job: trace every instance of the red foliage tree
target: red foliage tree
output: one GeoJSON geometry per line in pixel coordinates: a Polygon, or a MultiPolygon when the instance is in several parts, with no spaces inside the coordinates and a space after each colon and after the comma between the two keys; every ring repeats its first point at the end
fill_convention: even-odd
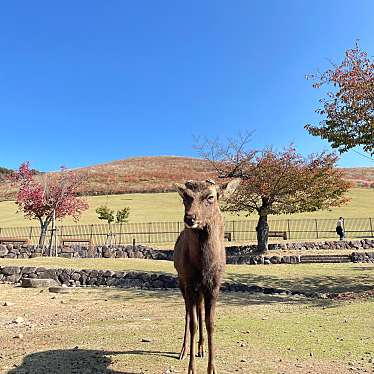
{"type": "Polygon", "coordinates": [[[351,184],[344,180],[342,171],[336,168],[337,156],[333,154],[323,153],[311,155],[305,158],[297,152],[295,148],[291,146],[283,151],[277,152],[270,148],[264,151],[245,150],[248,136],[235,140],[231,140],[226,144],[220,144],[216,142],[208,142],[200,148],[200,154],[212,163],[220,178],[241,178],[240,185],[225,204],[224,209],[232,212],[243,213],[247,215],[256,212],[259,217],[257,228],[258,251],[263,252],[267,251],[269,227],[267,221],[268,215],[288,214],[314,211],[344,204],[348,199],[344,197],[351,184]]]}
{"type": "Polygon", "coordinates": [[[374,155],[374,61],[369,58],[368,54],[360,49],[357,42],[355,48],[346,51],[344,60],[339,64],[321,74],[308,76],[308,78],[316,80],[312,87],[319,88],[326,85],[331,87],[326,96],[320,100],[322,107],[315,111],[326,118],[317,125],[313,125],[309,124],[304,127],[313,135],[319,136],[329,141],[333,148],[337,148],[341,153],[357,146],[362,146],[364,150],[372,156],[374,155]]]}
{"type": "Polygon", "coordinates": [[[30,170],[29,163],[25,161],[13,176],[13,180],[19,184],[19,189],[16,196],[16,203],[25,216],[30,219],[39,219],[41,230],[39,241],[39,246],[44,246],[47,231],[55,213],[56,219],[61,219],[66,216],[72,216],[75,221],[78,221],[81,213],[88,208],[88,204],[84,201],[76,196],[77,189],[82,183],[82,178],[73,172],[62,167],[60,173],[40,174],[36,175],[30,170]]]}

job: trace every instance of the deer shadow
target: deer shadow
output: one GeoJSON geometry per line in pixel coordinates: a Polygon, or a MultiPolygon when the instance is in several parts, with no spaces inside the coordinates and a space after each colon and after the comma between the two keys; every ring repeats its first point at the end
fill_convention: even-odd
{"type": "MultiPolygon", "coordinates": [[[[121,354],[126,354],[126,352],[122,352],[95,350],[68,349],[66,350],[52,350],[32,353],[24,357],[22,364],[15,368],[7,372],[7,374],[29,374],[33,373],[38,374],[121,374],[142,374],[141,372],[125,371],[117,371],[109,368],[112,362],[111,356],[121,354]]],[[[129,354],[133,354],[130,350],[129,354]]]]}

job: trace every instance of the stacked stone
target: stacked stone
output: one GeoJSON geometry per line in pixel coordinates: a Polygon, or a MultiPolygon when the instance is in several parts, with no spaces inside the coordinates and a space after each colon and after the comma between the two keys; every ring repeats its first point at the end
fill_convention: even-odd
{"type": "MultiPolygon", "coordinates": [[[[25,267],[11,266],[4,266],[0,268],[0,282],[16,284],[21,283],[26,287],[32,287],[31,280],[35,279],[47,281],[48,280],[57,285],[64,285],[70,287],[107,287],[151,289],[174,289],[178,287],[178,282],[176,276],[167,274],[163,274],[143,272],[128,272],[105,270],[92,270],[88,269],[80,270],[66,268],[62,269],[54,269],[42,267],[35,267],[29,266],[25,267]]],[[[238,292],[293,295],[301,295],[311,297],[318,297],[318,295],[307,294],[304,292],[292,290],[293,291],[269,287],[264,287],[239,283],[232,283],[226,282],[222,284],[221,290],[225,292],[238,292]]],[[[49,283],[47,282],[42,286],[49,287],[49,283]]]]}
{"type": "Polygon", "coordinates": [[[29,266],[25,267],[13,266],[4,266],[0,268],[0,282],[19,283],[24,279],[32,278],[37,279],[51,279],[55,280],[57,284],[69,286],[109,286],[125,288],[133,287],[150,289],[154,288],[161,289],[177,288],[177,280],[175,276],[166,274],[139,272],[126,272],[106,270],[79,270],[64,268],[49,269],[42,267],[35,267],[29,266]]]}
{"type": "Polygon", "coordinates": [[[374,263],[374,252],[354,252],[351,254],[351,258],[352,262],[358,263],[359,262],[374,263]]]}
{"type": "Polygon", "coordinates": [[[305,242],[297,242],[281,243],[269,244],[269,250],[330,250],[328,249],[334,250],[345,249],[349,250],[360,249],[370,249],[374,248],[374,239],[362,239],[360,240],[353,240],[331,241],[305,242]]]}
{"type": "Polygon", "coordinates": [[[35,245],[27,245],[11,244],[3,245],[5,244],[0,244],[0,258],[27,258],[41,256],[42,254],[42,249],[35,245]]]}
{"type": "MultiPolygon", "coordinates": [[[[374,239],[364,239],[353,241],[337,241],[305,242],[274,244],[269,244],[269,251],[266,256],[260,256],[256,255],[256,245],[231,246],[226,248],[228,264],[296,264],[302,262],[300,255],[271,255],[272,250],[302,251],[315,250],[337,250],[341,249],[352,250],[355,252],[365,250],[366,254],[361,254],[354,257],[355,261],[372,260],[367,249],[374,249],[374,239]]],[[[58,256],[70,258],[134,258],[173,261],[173,250],[160,250],[141,245],[91,246],[72,245],[74,246],[58,247],[58,256]]],[[[41,256],[49,256],[49,250],[46,248],[40,248],[34,245],[16,245],[8,244],[6,245],[0,245],[0,258],[27,258],[41,256]]]]}
{"type": "MultiPolygon", "coordinates": [[[[98,246],[91,246],[73,245],[71,246],[59,246],[57,249],[58,256],[68,258],[76,257],[79,258],[141,258],[159,260],[172,260],[173,256],[173,250],[159,250],[141,245],[134,245],[98,246]]],[[[0,243],[0,258],[27,258],[41,256],[49,256],[49,248],[43,248],[33,245],[21,245],[13,244],[1,245],[0,243]]]]}

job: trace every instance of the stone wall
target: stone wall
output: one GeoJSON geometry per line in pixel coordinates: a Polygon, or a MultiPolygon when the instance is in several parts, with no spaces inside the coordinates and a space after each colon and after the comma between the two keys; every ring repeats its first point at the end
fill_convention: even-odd
{"type": "MultiPolygon", "coordinates": [[[[0,283],[7,283],[18,284],[27,279],[53,279],[58,285],[65,285],[69,287],[109,287],[151,289],[174,289],[178,287],[177,277],[174,275],[143,272],[129,272],[105,270],[81,270],[65,268],[55,269],[40,267],[24,266],[26,267],[12,266],[2,266],[0,269],[0,283]]],[[[268,294],[301,295],[309,297],[318,297],[321,295],[314,293],[307,293],[302,291],[290,290],[237,283],[226,282],[222,284],[221,291],[226,292],[246,292],[253,293],[258,292],[268,294]]]]}
{"type": "MultiPolygon", "coordinates": [[[[337,241],[299,242],[295,242],[275,243],[269,244],[269,251],[275,250],[280,251],[297,251],[304,250],[302,251],[315,250],[361,250],[374,249],[374,239],[362,239],[360,240],[347,240],[337,241]]],[[[250,254],[257,249],[257,245],[242,245],[240,246],[233,246],[227,247],[227,255],[243,255],[250,254]]]]}
{"type": "MultiPolygon", "coordinates": [[[[173,256],[173,250],[159,250],[141,245],[100,246],[92,246],[92,247],[77,245],[71,245],[73,246],[58,247],[58,256],[68,258],[76,257],[81,258],[141,258],[159,260],[172,260],[173,256]]],[[[41,248],[35,245],[16,245],[12,244],[2,245],[0,243],[0,258],[31,258],[41,256],[49,256],[49,250],[46,248],[41,248]]]]}
{"type": "MultiPolygon", "coordinates": [[[[374,239],[365,239],[353,241],[337,241],[305,242],[274,244],[269,244],[269,250],[264,257],[253,254],[257,247],[255,245],[231,246],[226,248],[228,264],[295,264],[303,262],[303,256],[296,253],[303,250],[303,254],[309,250],[317,251],[320,250],[351,250],[355,253],[364,252],[359,255],[351,256],[353,261],[359,261],[374,262],[368,249],[374,249],[374,239]],[[292,251],[296,254],[288,255],[271,255],[272,250],[283,251],[292,251]]],[[[58,247],[58,256],[68,258],[135,258],[172,261],[173,257],[173,250],[160,250],[140,245],[114,246],[97,246],[91,247],[75,245],[67,247],[58,247]]],[[[17,245],[9,244],[7,245],[0,245],[0,258],[30,258],[49,255],[48,249],[42,249],[33,245],[17,245]]]]}

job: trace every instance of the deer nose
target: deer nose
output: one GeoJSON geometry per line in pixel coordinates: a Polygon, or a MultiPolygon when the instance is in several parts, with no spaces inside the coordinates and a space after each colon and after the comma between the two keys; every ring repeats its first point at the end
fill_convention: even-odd
{"type": "Polygon", "coordinates": [[[196,215],[186,214],[184,217],[184,222],[189,226],[193,226],[196,222],[196,215]]]}

